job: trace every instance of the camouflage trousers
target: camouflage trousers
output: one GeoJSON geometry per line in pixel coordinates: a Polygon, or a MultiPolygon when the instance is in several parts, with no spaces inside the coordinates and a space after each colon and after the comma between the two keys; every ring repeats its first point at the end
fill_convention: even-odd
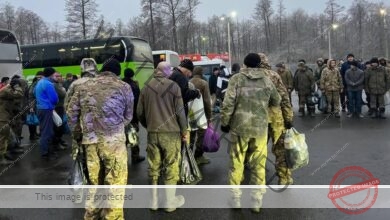
{"type": "Polygon", "coordinates": [[[385,94],[370,94],[370,104],[371,108],[376,109],[380,108],[379,109],[384,112],[385,106],[385,94]]]}
{"type": "Polygon", "coordinates": [[[299,103],[299,109],[300,113],[301,111],[303,112],[306,104],[307,108],[307,110],[311,112],[314,112],[315,110],[315,106],[311,106],[307,104],[307,100],[310,96],[310,94],[302,93],[298,93],[299,103]]]}
{"type": "Polygon", "coordinates": [[[0,157],[5,155],[7,151],[7,148],[10,136],[10,130],[9,123],[5,122],[0,122],[0,157]]]}
{"type": "Polygon", "coordinates": [[[147,159],[149,166],[148,171],[150,179],[153,184],[157,184],[159,177],[161,172],[163,172],[164,180],[164,185],[176,185],[180,178],[180,172],[179,167],[181,159],[181,138],[180,133],[172,132],[174,133],[148,133],[148,143],[146,151],[147,151],[147,159]]]}
{"type": "Polygon", "coordinates": [[[325,94],[327,99],[328,107],[328,112],[331,113],[332,111],[332,104],[333,102],[334,109],[333,107],[335,113],[339,112],[340,110],[340,95],[339,91],[326,91],[325,94]]]}
{"type": "Polygon", "coordinates": [[[21,137],[22,135],[22,131],[24,122],[22,118],[22,116],[19,116],[15,118],[14,119],[11,124],[11,127],[15,134],[17,138],[21,137]]]}
{"type": "MultiPolygon", "coordinates": [[[[291,169],[287,168],[286,158],[284,145],[285,131],[280,137],[275,144],[272,145],[272,152],[275,156],[275,167],[276,173],[279,178],[278,184],[281,185],[288,185],[293,184],[293,181],[291,169]]],[[[272,137],[273,130],[269,127],[270,136],[272,137]]],[[[274,143],[274,141],[271,142],[274,143]]]]}
{"type": "MultiPolygon", "coordinates": [[[[128,163],[127,150],[124,141],[119,141],[115,142],[85,145],[88,174],[88,178],[87,178],[91,185],[127,185],[128,171],[128,163]]],[[[86,211],[84,219],[89,220],[102,219],[113,220],[111,219],[120,220],[124,219],[123,212],[124,199],[108,200],[104,201],[91,199],[86,201],[86,211]]],[[[113,189],[109,189],[109,194],[117,197],[119,194],[119,198],[123,198],[125,194],[125,188],[115,188],[113,189]]],[[[89,189],[90,198],[93,198],[100,193],[101,190],[95,189],[89,189]]]]}
{"type": "MultiPolygon", "coordinates": [[[[228,176],[229,176],[229,185],[240,185],[244,178],[244,161],[247,157],[247,162],[249,166],[250,170],[250,178],[249,185],[266,185],[266,173],[267,147],[267,131],[263,136],[251,138],[249,137],[243,137],[231,134],[230,155],[230,168],[228,176]]],[[[252,189],[251,194],[252,199],[262,199],[263,194],[266,192],[266,188],[260,188],[258,189],[252,189]]],[[[237,188],[231,188],[232,198],[240,198],[242,194],[241,189],[237,188]]]]}

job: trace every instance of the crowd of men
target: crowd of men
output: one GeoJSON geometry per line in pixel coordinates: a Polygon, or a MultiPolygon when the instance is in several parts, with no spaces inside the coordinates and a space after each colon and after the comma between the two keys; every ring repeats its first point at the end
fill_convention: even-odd
{"type": "MultiPolygon", "coordinates": [[[[308,102],[315,92],[320,90],[329,104],[324,112],[340,117],[339,111],[348,103],[348,116],[356,115],[361,118],[362,92],[364,88],[368,99],[369,114],[376,117],[384,118],[385,107],[384,95],[389,88],[389,71],[382,59],[374,58],[364,66],[354,60],[353,54],[348,55],[347,61],[338,67],[336,60],[317,60],[317,67],[314,72],[307,66],[304,60],[299,61],[297,72],[293,75],[283,62],[276,65],[277,71],[273,71],[267,56],[263,54],[250,53],[245,58],[243,67],[235,63],[231,77],[220,77],[221,69],[214,69],[214,74],[207,83],[203,76],[203,69],[194,65],[191,60],[183,60],[178,67],[173,68],[166,62],[159,63],[152,76],[145,84],[142,90],[134,79],[134,72],[130,69],[124,70],[124,79],[119,78],[122,72],[120,63],[114,59],[107,60],[99,72],[94,59],[84,58],[81,64],[81,79],[75,79],[70,73],[64,81],[59,73],[51,67],[37,73],[32,85],[28,87],[26,81],[19,77],[2,80],[0,91],[0,161],[3,166],[13,160],[6,150],[21,151],[20,147],[8,147],[12,130],[16,139],[20,142],[23,123],[22,115],[26,106],[30,113],[37,114],[39,121],[39,135],[36,125],[29,125],[30,141],[38,139],[42,158],[46,160],[57,159],[56,151],[65,149],[68,145],[61,137],[69,130],[72,134],[74,155],[83,152],[88,172],[86,178],[89,185],[127,185],[128,172],[128,134],[132,127],[138,132],[140,123],[148,132],[146,149],[147,155],[149,183],[157,186],[160,181],[167,185],[175,185],[179,182],[181,150],[182,144],[189,142],[194,149],[196,161],[199,165],[210,163],[210,159],[204,156],[202,146],[205,129],[201,128],[190,131],[188,120],[189,114],[189,102],[202,97],[208,127],[213,123],[212,110],[216,103],[217,95],[221,100],[221,131],[230,134],[230,161],[228,182],[232,185],[240,185],[243,180],[244,164],[250,169],[250,185],[265,185],[265,166],[267,155],[267,142],[271,138],[272,152],[276,157],[275,168],[281,185],[293,184],[292,172],[286,164],[284,145],[284,132],[293,127],[293,113],[290,94],[295,90],[299,98],[299,116],[305,116],[305,106],[308,114],[314,116],[315,106],[308,102]],[[58,127],[53,121],[53,113],[57,113],[64,123],[58,127]]],[[[85,219],[123,219],[123,200],[107,201],[116,209],[100,209],[91,201],[87,201],[85,219]]],[[[172,212],[185,203],[185,197],[176,194],[176,188],[166,188],[165,211],[172,212]]],[[[265,189],[252,189],[252,211],[260,212],[265,189]]],[[[234,187],[231,191],[231,207],[240,209],[242,191],[234,187]]],[[[159,206],[158,189],[152,187],[151,210],[157,210],[159,206]]],[[[138,163],[146,159],[139,155],[139,146],[131,147],[132,161],[138,163]]],[[[125,189],[113,189],[113,193],[121,195],[125,194],[125,189]]],[[[91,194],[97,193],[95,189],[90,189],[91,194]]]]}

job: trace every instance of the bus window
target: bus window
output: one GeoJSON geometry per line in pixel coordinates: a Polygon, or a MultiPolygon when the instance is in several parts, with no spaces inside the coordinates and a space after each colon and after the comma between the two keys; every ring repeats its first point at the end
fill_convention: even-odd
{"type": "Polygon", "coordinates": [[[119,61],[119,62],[123,62],[125,59],[125,52],[124,45],[121,43],[112,44],[106,45],[106,41],[99,41],[92,46],[84,48],[84,50],[88,50],[87,54],[88,54],[90,58],[94,58],[97,63],[103,63],[105,60],[110,59],[115,59],[119,61]]]}
{"type": "Polygon", "coordinates": [[[131,61],[139,62],[143,62],[145,61],[149,62],[153,62],[154,59],[153,58],[151,49],[148,43],[147,42],[136,39],[132,39],[131,41],[133,45],[133,51],[131,59],[131,61]]]}

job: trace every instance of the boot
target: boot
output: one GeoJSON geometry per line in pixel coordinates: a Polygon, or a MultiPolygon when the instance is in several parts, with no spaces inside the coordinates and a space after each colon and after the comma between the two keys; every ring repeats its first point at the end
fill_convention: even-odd
{"type": "Polygon", "coordinates": [[[367,113],[367,116],[371,117],[373,114],[373,109],[370,108],[367,113]]]}
{"type": "Polygon", "coordinates": [[[159,210],[158,209],[158,190],[157,186],[158,184],[158,180],[154,179],[153,179],[151,183],[152,187],[151,189],[151,193],[152,197],[150,203],[150,210],[155,211],[159,210]]]}
{"type": "Polygon", "coordinates": [[[260,213],[262,205],[262,199],[258,199],[252,198],[252,206],[251,211],[255,213],[260,213]]]}
{"type": "Polygon", "coordinates": [[[152,196],[150,204],[150,210],[155,211],[159,210],[158,209],[158,188],[153,188],[155,187],[151,188],[151,192],[152,196]]]}
{"type": "Polygon", "coordinates": [[[299,108],[299,117],[304,117],[305,116],[305,112],[304,108],[299,108]]]}
{"type": "Polygon", "coordinates": [[[13,163],[13,161],[12,160],[8,160],[3,154],[1,157],[0,155],[0,166],[7,166],[13,163]]]}
{"type": "Polygon", "coordinates": [[[385,109],[383,108],[381,108],[379,114],[379,118],[382,119],[386,119],[385,114],[385,109]]]}
{"type": "Polygon", "coordinates": [[[336,112],[335,115],[336,118],[340,118],[340,113],[338,112],[336,112]]]}
{"type": "Polygon", "coordinates": [[[176,196],[176,188],[167,188],[165,189],[166,195],[166,206],[165,211],[168,212],[172,212],[176,210],[176,208],[178,208],[184,205],[185,201],[184,197],[181,195],[176,196]]]}
{"type": "Polygon", "coordinates": [[[378,117],[378,113],[376,109],[372,109],[371,119],[372,118],[374,119],[378,117]]]}
{"type": "Polygon", "coordinates": [[[230,204],[231,208],[236,209],[240,209],[241,207],[241,198],[239,197],[234,197],[230,200],[230,204]]]}

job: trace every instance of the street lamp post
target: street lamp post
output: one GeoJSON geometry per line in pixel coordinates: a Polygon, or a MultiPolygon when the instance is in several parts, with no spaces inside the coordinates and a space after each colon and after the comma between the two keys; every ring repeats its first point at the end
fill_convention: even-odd
{"type": "Polygon", "coordinates": [[[207,53],[205,45],[206,37],[201,36],[203,37],[201,37],[202,43],[202,47],[204,56],[206,53],[207,53]]]}
{"type": "MultiPolygon", "coordinates": [[[[232,65],[231,54],[231,40],[230,25],[230,21],[231,20],[227,19],[228,39],[228,50],[229,62],[229,66],[230,64],[229,69],[230,69],[232,65]]],[[[233,13],[232,11],[230,17],[234,18],[238,15],[237,14],[234,10],[233,13]]],[[[226,19],[223,17],[221,17],[221,20],[223,21],[226,19]]]]}
{"type": "Polygon", "coordinates": [[[389,57],[389,50],[388,46],[387,31],[387,27],[386,16],[387,14],[386,9],[380,9],[380,13],[383,17],[384,29],[384,33],[385,53],[387,60],[389,57]]]}
{"type": "Polygon", "coordinates": [[[332,59],[331,44],[331,32],[332,28],[334,30],[338,28],[338,24],[333,24],[331,25],[333,26],[329,27],[328,32],[328,45],[329,43],[328,47],[329,55],[328,54],[329,59],[332,59]]]}

